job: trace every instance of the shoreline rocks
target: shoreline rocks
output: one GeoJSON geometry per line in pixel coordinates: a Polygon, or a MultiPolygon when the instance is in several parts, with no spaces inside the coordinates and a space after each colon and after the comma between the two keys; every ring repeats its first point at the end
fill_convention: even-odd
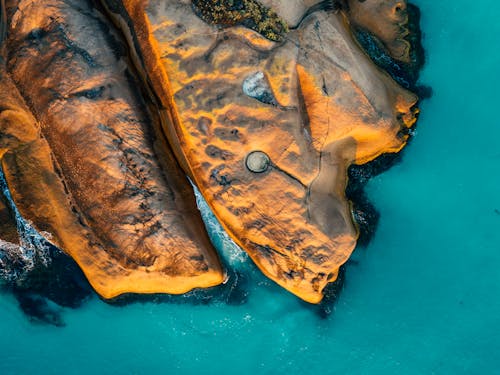
{"type": "MultiPolygon", "coordinates": [[[[319,304],[328,285],[338,293],[332,286],[357,243],[366,241],[379,216],[363,195],[362,188],[365,175],[374,171],[369,167],[362,173],[362,165],[400,151],[407,143],[418,114],[416,95],[418,72],[423,63],[417,8],[402,1],[383,0],[361,3],[350,1],[338,3],[294,0],[285,6],[278,0],[222,2],[214,9],[203,2],[166,0],[160,3],[125,0],[71,0],[87,10],[81,14],[59,0],[45,0],[35,3],[22,0],[7,0],[7,36],[4,42],[6,71],[2,85],[11,86],[16,98],[0,97],[13,105],[18,116],[4,121],[0,131],[9,136],[0,142],[7,182],[23,216],[40,230],[52,233],[52,243],[76,260],[97,292],[108,299],[132,293],[184,293],[192,289],[221,284],[225,274],[205,232],[186,175],[193,181],[228,234],[252,259],[266,276],[307,302],[319,304]],[[28,136],[18,136],[11,124],[24,121],[28,136]],[[26,189],[27,182],[37,181],[36,188],[26,189]],[[30,85],[33,79],[44,85],[30,85]],[[37,169],[25,168],[33,162],[37,169]]],[[[0,228],[5,240],[13,235],[7,221],[0,228]]],[[[0,216],[8,213],[0,206],[0,216]]]]}
{"type": "Polygon", "coordinates": [[[352,163],[363,164],[386,152],[398,152],[406,143],[409,129],[415,122],[417,97],[399,86],[384,72],[380,71],[359,47],[349,31],[347,13],[318,11],[308,16],[297,29],[289,32],[283,42],[276,43],[245,27],[220,28],[193,13],[189,4],[170,1],[145,5],[129,1],[114,2],[108,8],[112,18],[133,43],[132,48],[141,76],[145,77],[166,114],[163,129],[181,165],[202,193],[216,216],[229,234],[250,256],[265,275],[306,301],[316,303],[321,300],[323,287],[337,278],[338,268],[346,262],[355,245],[358,234],[344,191],[347,185],[347,168],[352,163]],[[266,155],[267,167],[256,173],[247,163],[249,155],[266,155]],[[249,83],[257,74],[265,84],[249,90],[249,83]]]}

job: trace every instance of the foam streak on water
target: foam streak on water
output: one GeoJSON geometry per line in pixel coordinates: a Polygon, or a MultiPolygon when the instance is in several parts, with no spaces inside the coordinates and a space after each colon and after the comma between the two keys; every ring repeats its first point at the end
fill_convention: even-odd
{"type": "MultiPolygon", "coordinates": [[[[96,298],[80,309],[66,312],[66,328],[30,325],[19,311],[10,295],[0,295],[0,374],[222,374],[359,374],[403,375],[432,374],[500,374],[498,363],[500,311],[500,152],[496,135],[499,131],[498,100],[500,53],[498,47],[500,2],[492,0],[473,2],[462,0],[419,0],[415,3],[421,7],[425,47],[429,56],[420,81],[433,87],[434,96],[422,104],[417,136],[406,151],[403,162],[369,182],[367,194],[381,213],[380,225],[373,241],[367,249],[355,252],[356,264],[348,266],[345,287],[332,315],[325,321],[288,293],[252,270],[248,303],[243,305],[137,304],[122,308],[110,307],[96,298]]],[[[228,263],[237,265],[239,255],[228,250],[228,263]]],[[[221,239],[221,247],[233,248],[221,239]]]]}
{"type": "Polygon", "coordinates": [[[50,233],[45,233],[41,234],[35,229],[31,223],[23,218],[16,206],[9,191],[2,168],[0,167],[0,192],[7,202],[16,222],[17,231],[19,236],[19,245],[13,244],[0,239],[0,279],[9,282],[21,280],[37,266],[47,266],[50,261],[49,250],[49,245],[46,238],[50,238],[50,233]]]}
{"type": "Polygon", "coordinates": [[[195,192],[196,201],[209,235],[210,239],[227,265],[233,268],[244,268],[247,263],[250,262],[248,255],[234,242],[224,230],[216,218],[211,211],[208,205],[195,185],[192,185],[195,192]]]}

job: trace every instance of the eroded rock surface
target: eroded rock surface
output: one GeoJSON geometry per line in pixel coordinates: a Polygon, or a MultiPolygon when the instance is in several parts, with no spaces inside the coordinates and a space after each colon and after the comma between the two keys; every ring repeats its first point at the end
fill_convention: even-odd
{"type": "MultiPolygon", "coordinates": [[[[354,163],[365,163],[384,153],[400,151],[407,141],[408,128],[414,124],[416,96],[400,87],[384,72],[378,69],[354,40],[349,27],[349,13],[317,11],[302,20],[296,30],[290,30],[281,43],[273,42],[257,32],[241,27],[221,28],[197,16],[189,3],[170,0],[160,2],[118,1],[104,1],[110,14],[127,36],[140,73],[163,107],[162,124],[182,166],[197,185],[217,217],[234,240],[244,249],[267,276],[308,302],[319,303],[325,286],[337,278],[339,267],[346,262],[354,248],[358,234],[345,193],[348,166],[354,163]]],[[[311,4],[304,2],[295,8],[296,13],[276,11],[286,19],[299,20],[298,9],[309,9],[311,4]]]]}
{"type": "Polygon", "coordinates": [[[159,132],[158,114],[143,101],[140,88],[128,61],[127,47],[91,1],[81,0],[7,0],[7,35],[3,45],[6,66],[0,72],[1,83],[0,144],[2,168],[15,205],[25,219],[31,221],[37,230],[51,234],[50,241],[76,260],[92,285],[102,297],[111,298],[123,293],[184,293],[196,287],[208,287],[222,283],[223,273],[218,258],[209,241],[195,205],[192,189],[159,132]]]}
{"type": "Polygon", "coordinates": [[[56,246],[75,259],[96,291],[106,299],[125,293],[183,293],[197,287],[211,287],[224,281],[220,261],[206,236],[186,173],[197,186],[224,228],[268,277],[309,303],[319,303],[327,285],[338,279],[339,271],[354,249],[359,235],[352,208],[345,194],[350,166],[369,162],[383,154],[399,152],[406,144],[417,114],[415,95],[399,86],[386,72],[377,67],[353,36],[370,35],[380,52],[407,66],[417,66],[408,41],[406,1],[380,0],[361,1],[273,0],[204,1],[174,0],[6,0],[1,9],[0,108],[0,168],[8,191],[0,202],[0,247],[23,251],[19,222],[20,217],[50,245],[56,246]]]}
{"type": "Polygon", "coordinates": [[[356,27],[367,31],[377,37],[393,58],[408,63],[410,62],[410,44],[406,39],[409,33],[408,26],[408,21],[407,0],[371,0],[367,1],[351,0],[347,0],[346,3],[348,8],[346,12],[351,23],[356,27]]]}

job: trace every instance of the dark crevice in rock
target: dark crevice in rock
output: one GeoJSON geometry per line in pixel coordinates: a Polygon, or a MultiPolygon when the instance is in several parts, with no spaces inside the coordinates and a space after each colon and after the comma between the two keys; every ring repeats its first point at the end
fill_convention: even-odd
{"type": "Polygon", "coordinates": [[[291,30],[295,30],[299,28],[305,19],[315,12],[323,11],[330,12],[335,12],[341,9],[346,9],[346,5],[345,0],[325,0],[313,5],[303,14],[301,18],[298,22],[294,27],[290,27],[291,30]]]}
{"type": "MultiPolygon", "coordinates": [[[[1,47],[6,36],[7,24],[7,17],[6,13],[5,0],[0,0],[0,47],[1,47]]],[[[1,59],[0,63],[2,63],[1,59]]]]}

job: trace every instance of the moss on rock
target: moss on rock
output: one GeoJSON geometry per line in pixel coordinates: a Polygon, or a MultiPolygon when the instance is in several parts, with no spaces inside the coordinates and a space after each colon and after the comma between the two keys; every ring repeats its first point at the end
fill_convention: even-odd
{"type": "Polygon", "coordinates": [[[218,0],[209,2],[204,0],[193,0],[192,3],[195,13],[206,22],[212,24],[226,27],[240,25],[247,27],[259,33],[265,37],[273,41],[282,41],[288,30],[288,24],[273,11],[255,0],[218,0]]]}

